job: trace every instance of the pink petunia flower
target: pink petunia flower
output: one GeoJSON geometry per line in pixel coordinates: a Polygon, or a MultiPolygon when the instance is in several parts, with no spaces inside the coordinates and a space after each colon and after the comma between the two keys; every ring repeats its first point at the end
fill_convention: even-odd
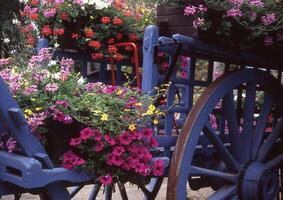
{"type": "Polygon", "coordinates": [[[94,151],[99,152],[103,150],[104,148],[104,146],[103,142],[99,141],[100,142],[97,142],[95,146],[94,151]]]}
{"type": "Polygon", "coordinates": [[[156,176],[162,176],[164,172],[164,161],[159,159],[158,159],[154,161],[153,166],[153,174],[156,176]]]}
{"type": "Polygon", "coordinates": [[[119,142],[123,145],[129,145],[132,141],[132,136],[129,132],[125,131],[120,135],[119,136],[119,142]]]}
{"type": "Polygon", "coordinates": [[[70,142],[68,143],[72,146],[79,146],[77,145],[81,144],[82,141],[81,138],[71,138],[70,142]]]}
{"type": "Polygon", "coordinates": [[[85,128],[80,131],[80,138],[83,140],[85,140],[91,137],[92,135],[93,137],[93,132],[91,128],[87,127],[88,128],[85,128]]]}
{"type": "Polygon", "coordinates": [[[87,162],[85,160],[77,156],[74,160],[73,163],[73,165],[78,166],[83,165],[87,162]]]}
{"type": "Polygon", "coordinates": [[[107,133],[104,137],[105,141],[110,145],[112,146],[116,144],[116,142],[114,138],[113,138],[108,134],[107,133]]]}
{"type": "Polygon", "coordinates": [[[95,129],[91,130],[93,131],[94,140],[96,141],[100,141],[102,138],[102,134],[99,130],[95,129]]]}
{"type": "Polygon", "coordinates": [[[124,152],[125,154],[125,148],[122,146],[117,146],[113,149],[112,154],[116,156],[121,156],[124,152]]]}
{"type": "Polygon", "coordinates": [[[105,175],[107,176],[101,176],[99,179],[101,183],[105,186],[110,185],[112,182],[112,176],[109,174],[105,175]]]}

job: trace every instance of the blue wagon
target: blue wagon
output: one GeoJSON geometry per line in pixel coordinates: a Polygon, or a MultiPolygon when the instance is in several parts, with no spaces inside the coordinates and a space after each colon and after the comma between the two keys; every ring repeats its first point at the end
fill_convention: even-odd
{"type": "MultiPolygon", "coordinates": [[[[158,30],[156,26],[149,26],[146,30],[144,37],[143,56],[143,79],[142,86],[143,92],[151,94],[155,87],[160,86],[161,93],[156,103],[167,112],[165,117],[155,129],[159,146],[156,150],[156,155],[166,161],[168,169],[164,177],[158,178],[153,177],[148,185],[137,179],[136,183],[144,194],[145,199],[155,199],[164,178],[168,176],[167,192],[166,199],[171,200],[183,200],[190,197],[188,187],[194,190],[208,187],[213,188],[207,198],[211,200],[237,199],[250,200],[259,200],[282,199],[283,138],[281,133],[283,129],[283,89],[281,84],[282,80],[283,58],[260,56],[244,52],[236,52],[205,43],[182,35],[175,35],[171,38],[159,37],[158,30]],[[168,62],[162,74],[157,65],[158,57],[160,53],[168,55],[168,62]],[[224,75],[214,80],[215,68],[221,69],[224,75]],[[202,70],[205,74],[199,74],[199,66],[205,66],[202,70]],[[181,64],[179,60],[181,55],[186,62],[181,64]],[[180,75],[179,66],[182,65],[183,75],[180,75]]],[[[37,139],[32,136],[21,111],[1,79],[0,86],[0,116],[2,127],[7,128],[12,135],[16,138],[23,151],[19,154],[0,151],[0,195],[13,194],[18,198],[18,194],[26,192],[39,194],[40,198],[56,200],[71,199],[85,185],[90,184],[95,174],[91,174],[55,167],[46,152],[37,139]],[[78,186],[72,191],[67,191],[66,186],[78,186]]],[[[123,200],[128,198],[123,182],[119,182],[118,187],[123,200]]],[[[96,199],[98,191],[101,185],[95,185],[88,199],[96,199]]],[[[113,188],[107,187],[105,193],[105,199],[112,199],[113,188]]]]}

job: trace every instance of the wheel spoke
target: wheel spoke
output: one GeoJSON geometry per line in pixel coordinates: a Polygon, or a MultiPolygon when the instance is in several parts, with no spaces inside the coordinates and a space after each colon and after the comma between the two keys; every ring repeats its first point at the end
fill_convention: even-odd
{"type": "Polygon", "coordinates": [[[233,97],[233,93],[231,92],[223,98],[223,106],[227,120],[228,124],[229,132],[231,143],[231,150],[233,155],[235,155],[235,156],[238,161],[242,161],[241,144],[237,119],[233,97]]]}
{"type": "Polygon", "coordinates": [[[123,200],[128,200],[127,191],[126,193],[125,185],[120,181],[117,182],[117,183],[122,199],[123,200]]]}
{"type": "Polygon", "coordinates": [[[105,200],[112,200],[112,196],[113,188],[112,187],[114,186],[110,185],[107,185],[105,188],[105,200]]]}
{"type": "Polygon", "coordinates": [[[102,185],[103,184],[95,184],[92,189],[91,193],[88,199],[89,200],[95,200],[97,196],[102,185]]]}
{"type": "Polygon", "coordinates": [[[272,108],[273,101],[273,97],[270,95],[266,93],[265,92],[264,102],[261,109],[259,116],[259,118],[256,123],[255,131],[253,137],[253,141],[252,158],[255,159],[256,157],[260,146],[263,141],[266,125],[268,121],[268,118],[272,108]]]}
{"type": "Polygon", "coordinates": [[[237,190],[237,186],[234,185],[230,186],[225,185],[225,186],[222,187],[211,195],[208,199],[209,200],[226,200],[232,197],[236,194],[237,190]]]}
{"type": "Polygon", "coordinates": [[[242,138],[243,145],[242,147],[245,153],[245,160],[247,160],[251,158],[252,147],[253,137],[253,131],[254,111],[255,104],[256,90],[256,84],[254,83],[249,83],[248,85],[247,83],[246,93],[246,97],[245,101],[243,117],[244,121],[243,127],[242,138]]]}
{"type": "Polygon", "coordinates": [[[72,199],[83,187],[84,186],[82,186],[77,186],[71,189],[73,190],[70,191],[70,195],[72,199]]]}
{"type": "Polygon", "coordinates": [[[207,123],[205,127],[204,132],[210,141],[214,146],[221,157],[225,163],[228,169],[229,169],[234,172],[239,172],[240,168],[240,164],[235,160],[233,156],[225,146],[221,140],[217,135],[209,123],[207,123]]]}
{"type": "Polygon", "coordinates": [[[205,168],[194,166],[190,166],[189,171],[190,175],[201,176],[213,177],[216,178],[221,179],[227,181],[231,183],[237,183],[238,175],[230,174],[231,173],[222,172],[205,168]]]}
{"type": "Polygon", "coordinates": [[[282,165],[283,161],[283,155],[280,155],[271,160],[266,163],[265,162],[265,166],[269,169],[275,169],[281,165],[282,165]]]}
{"type": "Polygon", "coordinates": [[[260,148],[258,153],[257,158],[258,160],[263,161],[267,158],[266,157],[270,151],[277,138],[279,137],[283,129],[283,118],[280,118],[280,119],[270,135],[269,135],[260,148]]]}

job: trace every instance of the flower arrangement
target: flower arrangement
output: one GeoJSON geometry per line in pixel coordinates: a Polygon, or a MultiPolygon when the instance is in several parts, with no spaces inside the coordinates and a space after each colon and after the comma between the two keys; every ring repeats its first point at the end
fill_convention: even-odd
{"type": "Polygon", "coordinates": [[[174,8],[184,8],[184,15],[191,17],[193,22],[192,25],[198,31],[200,39],[231,47],[235,47],[239,49],[248,49],[252,48],[255,49],[259,46],[276,47],[282,47],[283,33],[282,29],[283,27],[282,0],[226,0],[222,1],[218,0],[206,0],[202,1],[196,0],[183,0],[179,1],[177,0],[173,1],[169,0],[151,0],[153,1],[144,0],[144,2],[155,5],[159,5],[174,8]]]}
{"type": "Polygon", "coordinates": [[[184,14],[190,16],[194,15],[195,19],[193,23],[194,27],[204,31],[209,31],[210,34],[214,32],[218,35],[217,39],[221,39],[226,44],[238,46],[242,48],[246,48],[254,46],[258,44],[264,44],[265,46],[269,46],[273,45],[277,42],[282,42],[283,15],[282,12],[283,9],[281,1],[269,0],[264,1],[262,0],[250,0],[246,1],[242,0],[228,0],[224,1],[188,1],[188,3],[184,10],[184,14]]]}
{"type": "MultiPolygon", "coordinates": [[[[63,44],[66,40],[65,44],[75,46],[67,46],[67,48],[73,48],[86,51],[90,53],[91,57],[95,60],[110,56],[119,61],[123,58],[122,54],[118,50],[113,44],[123,42],[138,42],[141,36],[140,30],[135,29],[137,21],[131,13],[121,9],[117,6],[117,2],[114,1],[113,6],[105,7],[99,10],[96,5],[92,3],[86,3],[81,0],[47,0],[43,1],[33,0],[29,0],[22,12],[22,16],[24,24],[22,31],[26,34],[27,43],[34,45],[36,40],[34,37],[38,35],[49,39],[50,45],[56,47],[59,45],[64,48],[63,44]]],[[[125,47],[126,52],[132,49],[129,47],[125,47]]]]}
{"type": "MultiPolygon", "coordinates": [[[[49,49],[41,49],[39,54],[31,57],[26,66],[18,66],[9,59],[1,60],[1,68],[0,75],[7,83],[14,97],[23,111],[33,133],[44,142],[50,133],[49,126],[52,121],[63,124],[68,125],[75,123],[79,123],[79,130],[75,133],[69,133],[72,137],[69,142],[67,138],[62,138],[70,145],[62,157],[62,166],[68,169],[77,168],[86,170],[95,173],[102,184],[107,185],[123,177],[148,177],[149,175],[162,176],[164,169],[164,165],[163,161],[159,160],[152,161],[152,154],[150,150],[158,145],[153,135],[153,131],[150,127],[151,124],[157,124],[159,119],[164,114],[152,104],[153,100],[147,96],[141,94],[140,90],[127,85],[121,86],[116,86],[106,85],[102,83],[88,83],[78,74],[71,70],[74,63],[71,59],[63,59],[60,61],[50,61],[51,53],[49,49]]],[[[55,139],[60,139],[60,132],[55,139]]]]}

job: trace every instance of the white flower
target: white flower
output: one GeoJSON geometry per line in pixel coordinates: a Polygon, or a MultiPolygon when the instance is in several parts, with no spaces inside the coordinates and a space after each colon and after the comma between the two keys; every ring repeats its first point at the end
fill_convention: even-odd
{"type": "Polygon", "coordinates": [[[9,38],[5,38],[4,40],[5,41],[3,42],[8,44],[10,41],[10,39],[9,38]]]}
{"type": "Polygon", "coordinates": [[[13,18],[12,23],[16,25],[20,24],[20,21],[18,19],[14,19],[13,18]]]}
{"type": "Polygon", "coordinates": [[[85,3],[91,5],[95,4],[96,5],[96,9],[100,9],[109,7],[111,3],[111,1],[101,0],[84,0],[85,3]]]}
{"type": "Polygon", "coordinates": [[[81,75],[80,79],[78,79],[77,83],[81,85],[86,82],[85,81],[85,80],[81,75]]]}

